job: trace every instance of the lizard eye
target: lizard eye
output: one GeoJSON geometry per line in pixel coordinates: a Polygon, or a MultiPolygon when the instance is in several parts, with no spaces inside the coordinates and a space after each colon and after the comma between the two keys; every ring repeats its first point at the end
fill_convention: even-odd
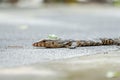
{"type": "Polygon", "coordinates": [[[44,39],[42,42],[46,42],[44,39]]]}

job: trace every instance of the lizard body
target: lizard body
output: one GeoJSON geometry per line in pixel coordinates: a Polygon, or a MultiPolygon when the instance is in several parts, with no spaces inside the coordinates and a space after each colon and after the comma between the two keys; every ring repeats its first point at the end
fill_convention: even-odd
{"type": "Polygon", "coordinates": [[[56,40],[49,40],[45,39],[38,42],[33,43],[33,46],[38,47],[53,48],[68,48],[73,49],[77,47],[91,46],[95,46],[110,45],[116,45],[120,46],[120,39],[119,38],[115,39],[107,38],[104,38],[100,39],[98,41],[90,40],[60,40],[62,39],[56,40]]]}

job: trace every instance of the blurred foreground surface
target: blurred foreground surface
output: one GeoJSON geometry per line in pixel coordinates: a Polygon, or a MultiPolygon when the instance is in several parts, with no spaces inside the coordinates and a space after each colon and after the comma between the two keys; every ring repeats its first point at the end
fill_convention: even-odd
{"type": "Polygon", "coordinates": [[[120,78],[120,76],[113,77],[109,77],[109,72],[119,72],[120,74],[120,60],[119,62],[120,55],[120,51],[116,51],[114,52],[110,52],[107,54],[100,54],[88,56],[77,57],[73,58],[66,59],[54,61],[49,62],[45,63],[40,63],[24,66],[18,67],[4,68],[0,68],[0,79],[3,80],[119,80],[120,78]]]}
{"type": "MultiPolygon", "coordinates": [[[[27,80],[25,79],[38,80],[54,80],[68,80],[75,80],[74,78],[78,78],[76,80],[79,80],[80,77],[83,80],[107,80],[106,76],[105,78],[106,71],[112,70],[119,71],[119,66],[120,68],[119,61],[120,56],[119,47],[117,46],[110,46],[90,47],[86,47],[78,48],[73,50],[67,49],[46,49],[36,48],[32,47],[32,43],[44,38],[49,34],[55,34],[65,39],[91,39],[105,37],[110,37],[112,38],[119,37],[120,31],[120,26],[119,28],[120,22],[120,9],[118,8],[102,5],[104,6],[93,6],[95,5],[87,6],[77,6],[79,5],[73,6],[69,6],[62,5],[64,6],[55,6],[53,7],[49,6],[43,7],[36,9],[17,9],[13,8],[5,9],[0,9],[0,64],[0,79],[3,80],[12,80],[13,76],[15,80],[27,80]],[[93,55],[93,56],[89,56],[79,57],[84,55],[93,55]],[[32,65],[29,65],[34,63],[38,63],[38,65],[34,64],[36,65],[30,66],[32,65]],[[106,53],[110,53],[111,51],[111,54],[103,54],[106,53]],[[97,54],[99,55],[94,55],[92,54],[97,54]],[[77,58],[72,58],[75,57],[77,58]]],[[[120,80],[115,78],[114,78],[110,80],[120,80]]]]}

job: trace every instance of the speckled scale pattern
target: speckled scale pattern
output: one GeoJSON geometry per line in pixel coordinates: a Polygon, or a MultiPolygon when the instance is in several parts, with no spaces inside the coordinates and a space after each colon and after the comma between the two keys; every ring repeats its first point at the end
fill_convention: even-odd
{"type": "Polygon", "coordinates": [[[118,45],[119,47],[120,43],[120,39],[118,38],[114,39],[108,38],[100,38],[99,41],[95,41],[94,39],[94,41],[90,40],[42,40],[38,42],[33,43],[33,46],[38,47],[53,48],[68,48],[72,46],[72,47],[76,47],[89,46],[94,46],[109,45],[118,45]],[[73,46],[73,43],[76,43],[76,45],[74,44],[73,46]]]}

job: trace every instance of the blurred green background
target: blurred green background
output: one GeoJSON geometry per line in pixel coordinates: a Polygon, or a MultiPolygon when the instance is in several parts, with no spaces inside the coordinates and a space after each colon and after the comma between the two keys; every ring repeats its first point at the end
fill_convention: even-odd
{"type": "Polygon", "coordinates": [[[43,4],[44,3],[75,3],[79,4],[83,3],[81,4],[85,3],[84,4],[92,3],[96,3],[99,4],[97,3],[103,4],[107,4],[111,5],[118,6],[120,5],[120,0],[0,0],[0,5],[4,5],[5,6],[9,4],[10,5],[16,5],[16,6],[25,4],[26,6],[26,2],[28,4],[33,4],[34,6],[43,4]]]}

